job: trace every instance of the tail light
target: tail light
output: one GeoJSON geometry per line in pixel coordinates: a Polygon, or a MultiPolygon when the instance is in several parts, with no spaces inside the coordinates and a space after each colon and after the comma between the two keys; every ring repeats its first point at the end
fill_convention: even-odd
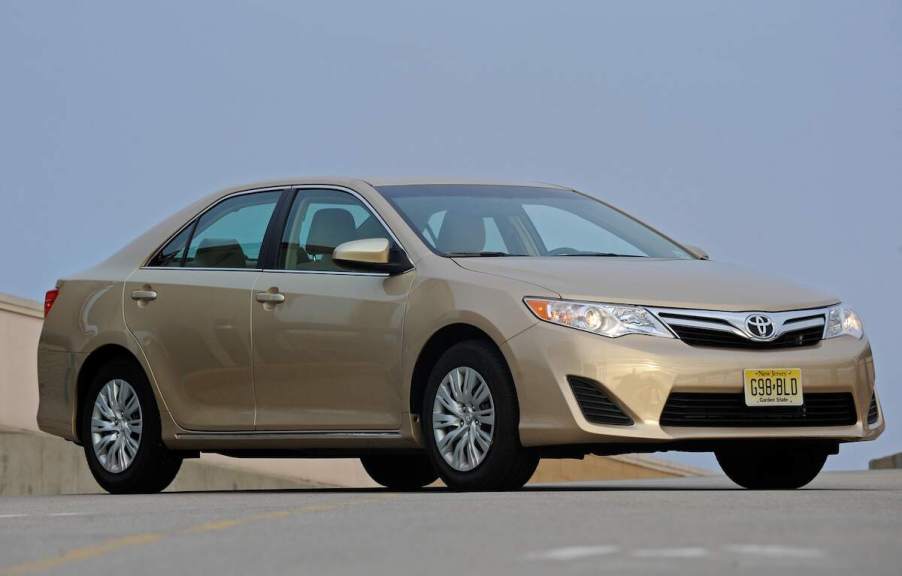
{"type": "Polygon", "coordinates": [[[44,317],[46,318],[53,306],[59,294],[59,289],[53,289],[47,291],[45,295],[44,304],[44,317]]]}

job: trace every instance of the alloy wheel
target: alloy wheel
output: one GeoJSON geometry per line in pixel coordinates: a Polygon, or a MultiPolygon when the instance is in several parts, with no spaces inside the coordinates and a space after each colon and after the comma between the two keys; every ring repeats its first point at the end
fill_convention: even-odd
{"type": "Polygon", "coordinates": [[[462,366],[453,369],[445,375],[438,387],[433,405],[432,427],[437,449],[446,463],[455,470],[462,472],[473,470],[484,460],[492,445],[495,426],[495,411],[494,402],[489,386],[477,371],[469,367],[462,366]]]}
{"type": "Polygon", "coordinates": [[[115,379],[108,382],[103,386],[95,399],[91,421],[91,438],[93,449],[98,461],[106,471],[117,474],[127,470],[134,460],[140,447],[143,429],[143,416],[139,398],[134,388],[123,379],[115,379]]]}

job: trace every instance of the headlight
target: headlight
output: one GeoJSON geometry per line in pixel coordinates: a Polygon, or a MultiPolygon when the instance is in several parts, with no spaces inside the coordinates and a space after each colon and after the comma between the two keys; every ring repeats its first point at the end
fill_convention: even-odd
{"type": "Polygon", "coordinates": [[[524,301],[533,314],[544,321],[585,331],[613,338],[629,334],[642,334],[672,338],[672,333],[651,313],[642,307],[531,298],[526,298],[524,301]]]}
{"type": "Polygon", "coordinates": [[[824,338],[832,338],[847,335],[860,339],[863,337],[863,328],[862,323],[858,315],[851,309],[843,305],[840,305],[830,308],[827,314],[827,321],[824,336],[824,338]]]}

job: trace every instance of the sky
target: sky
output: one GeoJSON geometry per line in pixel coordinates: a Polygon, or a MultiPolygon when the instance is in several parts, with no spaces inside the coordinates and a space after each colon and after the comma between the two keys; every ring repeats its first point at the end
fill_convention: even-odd
{"type": "MultiPolygon", "coordinates": [[[[623,2],[140,2],[0,2],[0,240],[6,260],[0,291],[39,300],[55,280],[100,261],[153,224],[202,195],[227,186],[271,178],[308,175],[391,176],[433,175],[556,182],[594,194],[648,221],[679,240],[704,247],[714,259],[742,264],[833,292],[860,312],[875,352],[879,390],[890,425],[879,441],[845,446],[827,465],[833,468],[864,468],[870,458],[902,450],[902,355],[899,346],[902,265],[902,1],[623,2]]],[[[674,455],[681,462],[714,467],[707,455],[674,455]]]]}

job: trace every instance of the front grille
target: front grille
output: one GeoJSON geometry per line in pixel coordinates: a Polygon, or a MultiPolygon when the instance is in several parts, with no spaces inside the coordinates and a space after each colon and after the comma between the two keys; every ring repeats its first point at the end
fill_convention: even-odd
{"type": "Polygon", "coordinates": [[[878,406],[876,398],[876,394],[874,392],[870,401],[867,419],[868,424],[873,424],[877,422],[879,415],[878,406]]]}
{"type": "Polygon", "coordinates": [[[661,426],[707,427],[764,427],[845,426],[854,424],[858,421],[853,396],[849,393],[804,393],[804,406],[747,407],[742,393],[674,393],[670,394],[660,419],[661,426]]]}
{"type": "Polygon", "coordinates": [[[763,342],[751,340],[733,333],[724,331],[677,325],[669,325],[679,338],[691,346],[754,349],[778,349],[811,346],[817,344],[822,338],[823,326],[810,327],[799,330],[785,332],[775,340],[763,342]]]}
{"type": "Polygon", "coordinates": [[[599,384],[590,379],[574,376],[568,376],[568,381],[578,404],[586,420],[593,423],[611,425],[632,425],[633,421],[606,393],[599,384]]]}
{"type": "Polygon", "coordinates": [[[764,313],[732,312],[663,308],[653,308],[652,311],[682,340],[691,346],[758,350],[767,350],[806,347],[815,345],[822,340],[827,313],[825,309],[764,313]],[[753,338],[749,322],[753,316],[762,316],[772,324],[776,337],[771,340],[764,341],[753,338]]]}

